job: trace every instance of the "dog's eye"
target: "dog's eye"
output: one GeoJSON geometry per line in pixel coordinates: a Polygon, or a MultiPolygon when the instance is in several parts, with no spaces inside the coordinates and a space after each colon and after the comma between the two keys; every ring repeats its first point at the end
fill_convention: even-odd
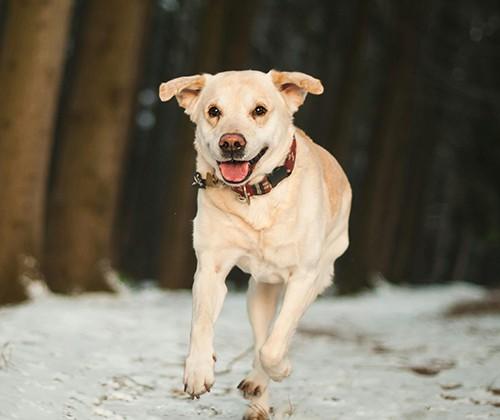
{"type": "Polygon", "coordinates": [[[258,106],[253,110],[252,114],[255,116],[262,116],[266,114],[267,113],[267,109],[263,106],[258,106]]]}
{"type": "Polygon", "coordinates": [[[208,115],[212,118],[216,118],[221,116],[221,111],[216,107],[215,106],[211,106],[208,110],[208,115]]]}

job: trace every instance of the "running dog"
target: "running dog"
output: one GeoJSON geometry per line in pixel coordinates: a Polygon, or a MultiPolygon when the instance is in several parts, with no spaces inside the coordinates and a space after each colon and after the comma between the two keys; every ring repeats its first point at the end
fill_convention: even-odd
{"type": "Polygon", "coordinates": [[[235,265],[251,275],[247,296],[248,312],[253,331],[255,347],[253,368],[238,386],[244,397],[251,401],[244,419],[263,419],[269,416],[268,380],[280,381],[291,373],[291,365],[287,355],[291,339],[305,310],[333,280],[335,260],[348,248],[348,222],[351,204],[351,189],[346,176],[334,157],[318,145],[293,124],[293,115],[303,103],[308,93],[318,95],[324,91],[320,81],[304,73],[272,71],[266,73],[255,71],[229,71],[213,75],[205,74],[177,78],[161,84],[159,92],[161,101],[168,101],[174,96],[196,126],[194,145],[197,153],[195,181],[199,188],[193,238],[197,264],[193,287],[193,310],[189,352],[186,360],[184,376],[185,391],[196,399],[214,385],[214,365],[216,361],[213,343],[214,325],[219,314],[227,291],[224,279],[235,265]]]}

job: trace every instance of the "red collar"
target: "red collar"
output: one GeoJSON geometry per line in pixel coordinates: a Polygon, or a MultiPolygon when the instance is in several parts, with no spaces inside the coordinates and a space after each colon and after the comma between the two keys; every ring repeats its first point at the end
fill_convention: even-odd
{"type": "MultiPolygon", "coordinates": [[[[237,187],[231,187],[231,189],[237,193],[240,200],[250,203],[250,197],[258,195],[263,195],[268,193],[292,173],[295,165],[296,155],[296,140],[294,135],[290,149],[285,160],[284,164],[273,169],[271,173],[265,175],[261,182],[253,184],[248,183],[237,187]]],[[[208,186],[212,186],[218,184],[218,180],[211,174],[207,174],[207,178],[203,179],[202,175],[197,171],[194,176],[194,180],[193,185],[203,189],[208,186]]]]}
{"type": "Polygon", "coordinates": [[[279,183],[290,175],[294,169],[296,157],[296,140],[294,136],[288,155],[283,165],[277,167],[270,173],[265,175],[261,182],[254,184],[249,183],[239,186],[230,188],[239,195],[239,199],[248,203],[250,202],[250,197],[257,195],[263,195],[268,193],[279,184],[279,183]]]}

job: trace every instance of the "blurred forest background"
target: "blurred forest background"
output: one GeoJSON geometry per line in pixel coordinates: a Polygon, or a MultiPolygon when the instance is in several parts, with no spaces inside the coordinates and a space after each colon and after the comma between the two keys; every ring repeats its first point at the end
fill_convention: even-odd
{"type": "MultiPolygon", "coordinates": [[[[190,288],[195,261],[191,243],[191,222],[195,214],[195,190],[190,186],[194,167],[193,126],[174,101],[160,105],[157,96],[159,83],[178,76],[235,69],[303,71],[321,79],[326,87],[322,97],[310,97],[296,116],[296,124],[337,157],[351,180],[354,192],[350,249],[337,263],[336,291],[349,294],[370,286],[377,274],[395,283],[420,284],[460,280],[496,287],[500,285],[500,8],[499,0],[414,1],[408,0],[241,0],[0,0],[0,304],[26,299],[28,283],[42,278],[54,292],[67,293],[112,289],[116,276],[131,282],[154,278],[162,288],[190,288]]],[[[232,282],[242,287],[245,278],[235,271],[232,282]]]]}

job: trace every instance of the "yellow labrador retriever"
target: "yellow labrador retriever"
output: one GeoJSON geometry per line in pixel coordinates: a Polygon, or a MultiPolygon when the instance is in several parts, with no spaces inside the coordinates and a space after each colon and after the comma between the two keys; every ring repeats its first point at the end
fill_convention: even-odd
{"type": "Polygon", "coordinates": [[[341,167],[333,157],[293,124],[293,116],[308,94],[321,94],[324,88],[319,80],[299,72],[280,72],[272,70],[268,73],[256,71],[233,71],[176,78],[160,85],[160,99],[166,102],[174,96],[196,125],[195,146],[197,157],[198,210],[194,223],[194,247],[198,261],[193,288],[193,312],[189,352],[185,364],[184,382],[186,392],[195,398],[210,390],[214,382],[215,353],[213,346],[214,324],[219,314],[227,291],[225,283],[226,276],[235,265],[251,275],[248,293],[248,312],[254,334],[255,350],[253,369],[238,387],[250,403],[245,419],[267,418],[269,412],[268,387],[269,379],[280,381],[291,373],[291,366],[287,354],[292,336],[305,310],[331,282],[334,272],[334,261],[348,248],[348,221],[351,203],[350,185],[341,167]],[[283,303],[276,315],[280,299],[283,303]]]}

